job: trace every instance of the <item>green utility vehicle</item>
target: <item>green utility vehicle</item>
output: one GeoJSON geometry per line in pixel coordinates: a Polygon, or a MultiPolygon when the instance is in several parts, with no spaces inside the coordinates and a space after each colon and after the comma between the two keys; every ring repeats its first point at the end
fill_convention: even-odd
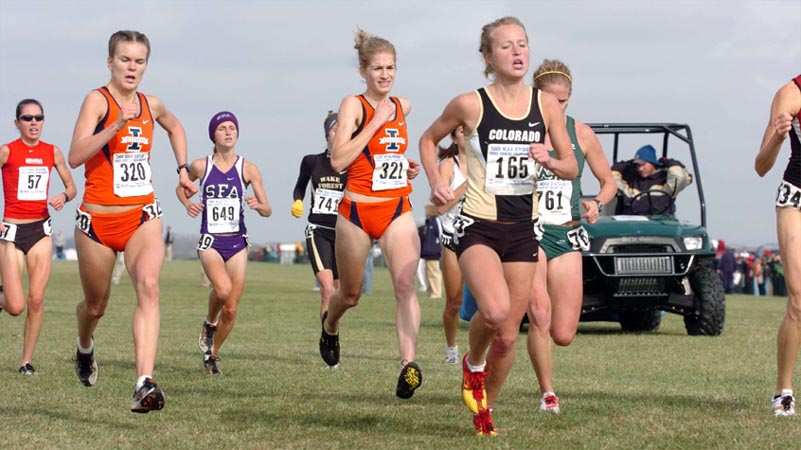
{"type": "MultiPolygon", "coordinates": [[[[685,124],[663,123],[611,123],[607,124],[588,124],[598,136],[607,152],[612,151],[612,161],[631,158],[640,144],[652,144],[663,156],[680,160],[692,174],[692,184],[669,203],[679,205],[696,204],[691,193],[694,187],[697,192],[697,207],[701,218],[689,221],[672,214],[663,206],[644,215],[632,216],[614,215],[615,204],[607,205],[599,221],[592,225],[583,223],[590,237],[590,250],[583,253],[583,287],[582,320],[617,320],[625,331],[651,331],[657,329],[665,312],[683,315],[688,335],[720,335],[723,330],[725,315],[725,298],[722,282],[715,270],[715,252],[706,228],[706,207],[699,168],[690,127],[685,124]],[[621,148],[627,152],[628,158],[618,158],[621,148]],[[628,141],[624,149],[622,141],[628,141]]],[[[670,195],[666,192],[645,191],[641,196],[670,195]]]]}

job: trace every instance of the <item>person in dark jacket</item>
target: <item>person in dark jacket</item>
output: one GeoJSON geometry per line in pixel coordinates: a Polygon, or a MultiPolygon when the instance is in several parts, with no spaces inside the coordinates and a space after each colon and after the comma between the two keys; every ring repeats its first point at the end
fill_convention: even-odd
{"type": "Polygon", "coordinates": [[[621,161],[614,164],[611,169],[618,188],[618,198],[615,214],[640,215],[675,215],[675,199],[682,190],[692,183],[692,177],[681,162],[666,158],[657,159],[654,147],[650,145],[646,145],[637,150],[633,159],[628,161],[621,161]]]}

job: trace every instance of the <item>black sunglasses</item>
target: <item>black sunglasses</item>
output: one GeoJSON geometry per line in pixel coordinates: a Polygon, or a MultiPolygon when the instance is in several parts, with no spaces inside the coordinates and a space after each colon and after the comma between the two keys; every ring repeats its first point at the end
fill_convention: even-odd
{"type": "Polygon", "coordinates": [[[19,119],[26,122],[30,122],[35,119],[39,122],[43,121],[45,117],[42,113],[37,115],[23,115],[19,117],[19,119]]]}

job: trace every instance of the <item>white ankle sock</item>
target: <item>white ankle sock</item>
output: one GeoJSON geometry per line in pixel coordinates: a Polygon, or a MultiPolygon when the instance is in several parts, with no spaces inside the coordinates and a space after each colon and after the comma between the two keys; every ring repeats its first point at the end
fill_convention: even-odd
{"type": "Polygon", "coordinates": [[[80,337],[77,338],[77,343],[78,351],[85,355],[91,353],[93,350],[93,346],[94,342],[92,338],[89,348],[85,348],[81,346],[80,339],[80,337]]]}
{"type": "Polygon", "coordinates": [[[144,376],[140,376],[137,380],[136,388],[137,390],[143,385],[145,380],[148,378],[153,378],[149,375],[142,375],[144,376]]]}

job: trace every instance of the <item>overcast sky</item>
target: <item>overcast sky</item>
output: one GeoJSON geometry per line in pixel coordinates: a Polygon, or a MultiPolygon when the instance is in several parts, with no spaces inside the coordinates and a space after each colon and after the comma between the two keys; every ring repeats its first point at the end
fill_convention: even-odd
{"type": "MultiPolygon", "coordinates": [[[[190,160],[205,156],[213,149],[206,132],[210,117],[221,109],[237,114],[241,136],[236,151],[259,166],[274,215],[266,220],[248,210],[246,218],[253,243],[301,241],[306,220],[290,216],[292,193],[302,156],[324,150],[323,121],[328,109],[336,109],[344,96],[363,92],[353,40],[357,26],[392,41],[398,52],[395,94],[411,100],[409,158],[418,159],[417,139],[453,96],[488,84],[482,75],[483,63],[477,50],[481,26],[500,17],[514,14],[526,25],[531,44],[531,73],[545,57],[566,61],[574,74],[574,93],[567,112],[583,122],[676,122],[689,124],[694,134],[707,206],[710,235],[736,244],[755,245],[775,241],[774,194],[789,156],[789,144],[785,145],[773,170],[763,179],[754,174],[753,165],[776,89],[801,72],[801,1],[415,1],[153,1],[123,2],[0,0],[0,142],[10,142],[19,136],[13,124],[15,106],[20,99],[32,96],[43,103],[47,117],[42,140],[58,145],[66,155],[81,102],[89,91],[110,81],[106,65],[108,36],[122,28],[145,32],[153,48],[141,91],[161,98],[187,130],[190,160]]],[[[158,131],[152,155],[155,188],[165,210],[164,222],[180,234],[197,235],[200,221],[189,218],[175,196],[175,164],[166,134],[158,131]]],[[[421,217],[430,193],[424,174],[413,182],[415,215],[421,217]]],[[[697,219],[697,193],[679,197],[680,218],[697,219]]],[[[54,216],[55,229],[73,230],[75,201],[54,216]]],[[[72,172],[83,196],[83,167],[72,172]]],[[[621,150],[621,158],[633,157],[635,147],[621,150]]],[[[586,179],[585,194],[598,189],[586,179]]],[[[56,175],[50,192],[62,189],[56,175]]]]}

